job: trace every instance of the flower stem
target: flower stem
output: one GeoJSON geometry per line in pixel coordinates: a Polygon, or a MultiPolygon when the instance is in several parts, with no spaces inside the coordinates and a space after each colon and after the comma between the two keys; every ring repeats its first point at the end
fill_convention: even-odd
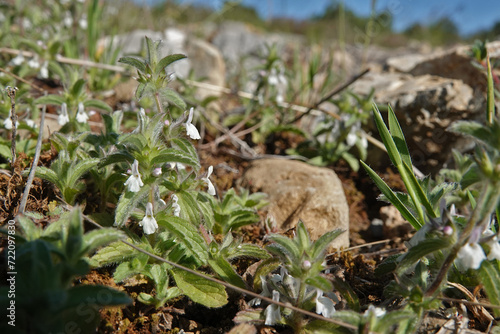
{"type": "Polygon", "coordinates": [[[496,184],[490,185],[486,183],[483,188],[478,202],[470,218],[462,232],[459,239],[452,248],[445,260],[436,277],[425,293],[425,297],[430,297],[434,295],[441,285],[442,281],[446,278],[447,274],[457,255],[460,250],[467,242],[472,232],[476,226],[482,225],[488,214],[494,211],[500,195],[495,189],[490,187],[496,187],[496,184]],[[492,196],[490,196],[490,191],[494,192],[492,196]],[[487,210],[484,210],[485,206],[487,210]]]}

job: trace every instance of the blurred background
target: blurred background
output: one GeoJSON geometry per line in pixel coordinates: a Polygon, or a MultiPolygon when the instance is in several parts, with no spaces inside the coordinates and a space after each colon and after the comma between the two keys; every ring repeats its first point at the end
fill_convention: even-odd
{"type": "Polygon", "coordinates": [[[474,41],[475,39],[494,40],[500,35],[500,2],[495,0],[470,1],[462,0],[440,1],[424,0],[420,1],[402,0],[353,0],[349,1],[329,0],[302,1],[298,0],[245,0],[235,1],[213,0],[209,1],[195,0],[135,0],[116,2],[132,11],[142,10],[149,11],[154,20],[142,20],[134,22],[135,28],[159,29],[175,23],[187,23],[218,22],[226,20],[243,21],[266,31],[294,33],[304,35],[312,42],[318,42],[327,39],[336,39],[349,43],[365,43],[368,37],[371,43],[389,46],[403,46],[410,40],[415,40],[427,42],[434,46],[474,41]]]}

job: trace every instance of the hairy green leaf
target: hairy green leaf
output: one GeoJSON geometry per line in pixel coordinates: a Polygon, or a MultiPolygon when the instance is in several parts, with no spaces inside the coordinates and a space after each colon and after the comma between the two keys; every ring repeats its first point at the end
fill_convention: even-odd
{"type": "Polygon", "coordinates": [[[204,306],[214,308],[221,307],[227,304],[228,298],[224,287],[217,283],[208,280],[204,278],[182,270],[173,269],[172,274],[176,283],[178,288],[187,296],[195,302],[204,306]]]}

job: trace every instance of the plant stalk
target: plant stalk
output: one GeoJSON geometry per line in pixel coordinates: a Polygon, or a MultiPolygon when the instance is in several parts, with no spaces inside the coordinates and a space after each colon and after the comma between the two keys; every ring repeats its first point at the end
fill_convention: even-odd
{"type": "MultiPolygon", "coordinates": [[[[445,279],[450,268],[455,260],[460,249],[467,243],[470,236],[475,227],[482,224],[486,216],[490,212],[494,212],[497,204],[500,193],[496,194],[492,197],[489,197],[489,192],[488,190],[490,186],[486,183],[482,190],[480,198],[470,218],[462,232],[458,241],[452,248],[450,252],[446,258],[435,279],[424,294],[425,297],[430,297],[434,295],[441,285],[442,281],[445,279]],[[484,206],[488,207],[486,211],[482,210],[484,206]],[[485,212],[484,217],[481,217],[481,212],[485,212]]],[[[492,187],[497,186],[494,183],[492,187]]]]}

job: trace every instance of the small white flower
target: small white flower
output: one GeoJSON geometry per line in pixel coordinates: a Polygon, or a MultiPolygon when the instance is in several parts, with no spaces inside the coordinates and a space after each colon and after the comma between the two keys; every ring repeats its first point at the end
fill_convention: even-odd
{"type": "MultiPolygon", "coordinates": [[[[279,306],[275,304],[272,304],[268,305],[264,312],[266,317],[265,321],[265,325],[271,326],[274,325],[281,320],[281,315],[279,306]]],[[[275,301],[279,302],[279,292],[273,289],[272,294],[272,299],[275,301]]]]}
{"type": "Polygon", "coordinates": [[[30,68],[38,69],[40,66],[39,59],[38,61],[38,56],[36,56],[34,57],[27,62],[29,63],[27,63],[30,68]]]}
{"type": "Polygon", "coordinates": [[[189,115],[187,120],[185,124],[186,130],[187,135],[191,138],[197,140],[201,139],[200,135],[196,127],[192,124],[191,123],[193,118],[194,108],[191,108],[189,112],[189,115]]]}
{"type": "MultiPolygon", "coordinates": [[[[10,111],[8,116],[3,122],[4,126],[7,130],[11,130],[13,126],[12,120],[11,117],[12,115],[10,111]]],[[[16,128],[18,127],[19,123],[20,122],[16,121],[16,128]]]]}
{"type": "Polygon", "coordinates": [[[134,163],[132,165],[132,174],[127,180],[124,184],[128,189],[128,191],[134,192],[138,192],[143,185],[144,185],[141,179],[141,176],[138,170],[138,161],[134,159],[134,163]]]}
{"type": "Polygon", "coordinates": [[[279,81],[277,73],[275,68],[273,67],[270,72],[269,76],[268,77],[268,84],[274,86],[278,85],[279,81]]]}
{"type": "Polygon", "coordinates": [[[386,310],[382,308],[376,307],[375,307],[372,305],[370,305],[368,309],[365,311],[364,316],[366,317],[370,315],[370,313],[374,314],[376,318],[384,316],[386,314],[386,310]]]}
{"type": "Polygon", "coordinates": [[[158,225],[153,215],[153,207],[152,203],[148,202],[146,206],[146,214],[144,218],[139,222],[139,225],[143,227],[143,230],[145,234],[151,234],[155,233],[158,228],[158,225]]]}
{"type": "Polygon", "coordinates": [[[24,63],[25,59],[21,52],[15,58],[11,59],[9,63],[12,65],[17,66],[22,65],[20,64],[24,63]]]}
{"type": "Polygon", "coordinates": [[[157,167],[159,168],[155,168],[152,173],[153,176],[158,177],[162,174],[162,170],[161,167],[157,167]]]}
{"type": "Polygon", "coordinates": [[[215,187],[214,186],[210,180],[209,178],[211,175],[213,171],[213,166],[211,166],[208,168],[207,175],[205,178],[202,178],[203,182],[204,180],[206,184],[207,183],[208,188],[207,193],[213,196],[216,195],[215,187]]]}
{"type": "Polygon", "coordinates": [[[37,124],[35,123],[36,122],[30,119],[28,119],[27,121],[26,119],[26,124],[30,127],[34,129],[37,127],[37,124]]]}
{"type": "Polygon", "coordinates": [[[457,260],[461,266],[464,270],[471,269],[477,269],[481,266],[482,261],[486,259],[486,256],[481,246],[477,242],[471,243],[469,242],[460,249],[457,255],[457,260]]]}
{"type": "MultiPolygon", "coordinates": [[[[489,247],[490,249],[487,258],[488,260],[492,260],[495,259],[500,260],[500,245],[499,240],[497,236],[492,237],[494,238],[489,239],[486,243],[489,247]]],[[[494,234],[494,232],[490,230],[487,230],[482,234],[488,237],[494,234]]]]}
{"type": "Polygon", "coordinates": [[[40,77],[43,79],[47,79],[49,77],[48,66],[48,61],[45,61],[42,65],[40,71],[40,77]]]}
{"type": "Polygon", "coordinates": [[[77,122],[81,123],[85,123],[88,121],[89,117],[85,111],[84,110],[84,106],[82,102],[81,101],[78,105],[78,111],[76,117],[77,122]]]}
{"type": "Polygon", "coordinates": [[[87,19],[85,13],[83,16],[82,14],[82,18],[79,21],[79,25],[81,29],[86,30],[88,26],[88,24],[87,19]]]}
{"type": "Polygon", "coordinates": [[[62,126],[70,122],[69,117],[67,110],[67,104],[65,103],[63,103],[61,107],[61,109],[60,113],[58,117],[58,123],[62,126]]]}
{"type": "Polygon", "coordinates": [[[332,316],[335,311],[334,303],[333,302],[330,298],[323,296],[323,291],[319,289],[317,289],[316,304],[316,313],[328,318],[332,316]]]}
{"type": "Polygon", "coordinates": [[[69,28],[70,27],[73,25],[73,19],[70,12],[68,11],[66,11],[64,16],[63,23],[65,26],[69,28]]]}
{"type": "Polygon", "coordinates": [[[181,209],[179,204],[178,203],[178,197],[174,194],[172,197],[172,201],[173,201],[172,206],[174,213],[173,211],[174,216],[179,217],[181,209]]]}

